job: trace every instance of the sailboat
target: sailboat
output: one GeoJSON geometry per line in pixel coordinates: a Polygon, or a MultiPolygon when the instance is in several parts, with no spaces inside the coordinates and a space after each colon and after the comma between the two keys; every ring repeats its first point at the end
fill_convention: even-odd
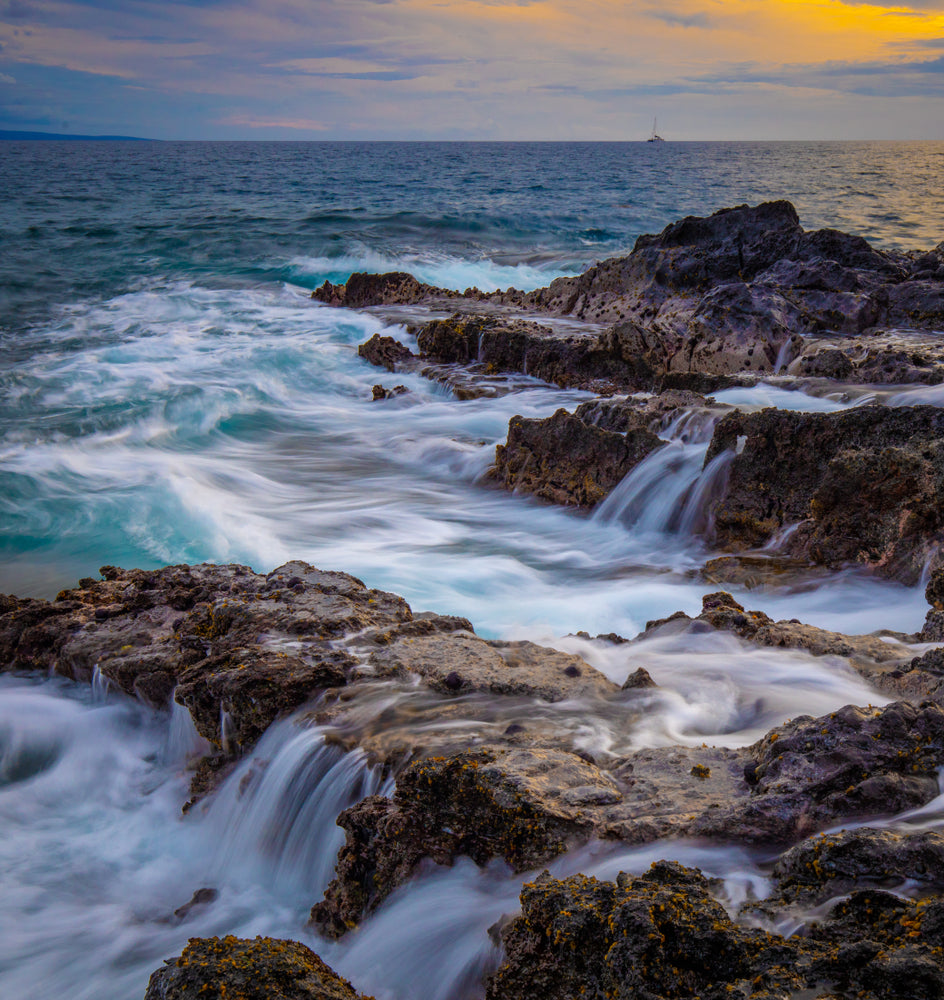
{"type": "Polygon", "coordinates": [[[654,118],[652,133],[651,137],[646,141],[651,143],[654,142],[662,142],[666,141],[657,133],[657,118],[654,118]]]}

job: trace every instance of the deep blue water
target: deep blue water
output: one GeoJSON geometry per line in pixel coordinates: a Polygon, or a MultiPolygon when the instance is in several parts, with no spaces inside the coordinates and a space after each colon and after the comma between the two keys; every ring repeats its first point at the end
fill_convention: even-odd
{"type": "Polygon", "coordinates": [[[353,267],[415,266],[443,280],[531,284],[631,248],[635,238],[688,214],[703,214],[729,205],[781,198],[793,200],[807,228],[830,226],[861,234],[880,245],[913,248],[935,245],[944,235],[944,143],[413,143],[37,143],[0,143],[0,326],[6,332],[75,300],[113,295],[148,283],[186,279],[210,285],[290,282],[309,288],[328,277],[341,280],[353,267]]]}

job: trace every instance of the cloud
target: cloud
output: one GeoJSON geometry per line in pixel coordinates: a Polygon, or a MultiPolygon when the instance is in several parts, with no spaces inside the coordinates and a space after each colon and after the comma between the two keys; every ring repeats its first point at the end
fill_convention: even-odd
{"type": "Polygon", "coordinates": [[[329,128],[329,125],[322,121],[308,118],[259,118],[249,115],[236,114],[219,119],[219,124],[257,129],[284,129],[304,131],[323,131],[329,128]]]}
{"type": "MultiPolygon", "coordinates": [[[[810,122],[827,113],[822,94],[940,99],[940,74],[929,57],[944,46],[943,0],[890,7],[837,0],[673,0],[636,4],[615,0],[251,0],[0,0],[0,73],[29,79],[39,106],[57,109],[83,131],[218,137],[254,136],[260,128],[293,136],[304,130],[340,137],[615,137],[649,131],[653,114],[691,121],[704,130],[734,120],[736,100],[770,102],[770,121],[777,122],[776,94],[807,101],[810,122]],[[109,98],[120,121],[92,119],[107,112],[109,98]]],[[[924,112],[938,130],[941,116],[929,104],[924,112]]]]}
{"type": "Polygon", "coordinates": [[[711,27],[715,20],[706,12],[700,11],[689,13],[680,13],[658,8],[645,11],[646,16],[656,19],[672,26],[706,28],[711,27]]]}

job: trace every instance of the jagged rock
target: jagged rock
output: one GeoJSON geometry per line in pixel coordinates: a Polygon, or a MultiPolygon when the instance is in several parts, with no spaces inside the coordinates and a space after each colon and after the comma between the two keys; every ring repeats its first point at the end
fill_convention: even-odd
{"type": "Polygon", "coordinates": [[[710,883],[697,871],[669,862],[658,862],[644,876],[634,879],[622,874],[616,884],[578,875],[558,881],[545,873],[524,886],[521,895],[522,914],[507,925],[502,934],[506,959],[487,985],[486,1000],[529,1000],[537,996],[551,1000],[567,1000],[578,996],[620,999],[744,995],[723,993],[724,985],[752,979],[763,969],[778,968],[780,978],[797,987],[803,980],[783,967],[794,957],[793,950],[761,931],[737,927],[710,894],[710,883]]]}
{"type": "Polygon", "coordinates": [[[393,398],[406,394],[410,391],[406,386],[398,385],[391,389],[387,389],[382,385],[377,384],[372,387],[372,398],[374,401],[393,398]]]}
{"type": "Polygon", "coordinates": [[[441,359],[465,363],[477,359],[505,371],[526,371],[562,385],[583,386],[606,380],[621,388],[687,387],[706,392],[721,386],[717,380],[740,372],[769,373],[789,362],[794,373],[889,382],[911,380],[935,383],[944,379],[944,348],[933,344],[916,351],[892,345],[902,340],[898,329],[939,330],[944,327],[944,274],[939,247],[923,256],[877,252],[864,239],[832,230],[803,232],[793,205],[780,201],[723,209],[706,218],[690,217],[668,226],[661,234],[640,236],[631,254],[603,261],[577,276],[557,278],[546,288],[527,293],[512,289],[485,294],[474,288],[461,294],[423,285],[404,274],[352,275],[346,286],[325,284],[313,297],[337,305],[373,305],[408,302],[492,309],[489,315],[463,319],[461,313],[440,325],[429,324],[423,350],[441,359]],[[505,321],[499,314],[524,311],[579,320],[588,325],[587,335],[553,331],[522,321],[505,321]],[[599,335],[591,325],[610,324],[610,329],[599,335]],[[828,338],[824,342],[804,344],[803,337],[828,338]],[[878,334],[888,342],[868,343],[878,334]]]}
{"type": "Polygon", "coordinates": [[[822,922],[810,928],[809,937],[813,947],[824,947],[825,953],[810,964],[811,977],[830,980],[841,993],[887,1000],[936,1000],[944,994],[944,970],[942,966],[941,932],[944,928],[944,901],[936,900],[928,904],[917,903],[879,890],[854,891],[848,899],[840,901],[822,922]]]}
{"type": "Polygon", "coordinates": [[[346,831],[347,841],[339,854],[336,877],[312,912],[312,921],[325,935],[340,936],[408,878],[423,857],[444,865],[464,854],[480,865],[492,858],[502,858],[517,871],[526,871],[564,852],[571,844],[588,839],[594,826],[587,812],[621,800],[619,788],[600,769],[575,754],[559,750],[486,746],[447,757],[417,761],[399,775],[393,800],[371,797],[343,813],[338,822],[346,831]]]}
{"type": "Polygon", "coordinates": [[[612,339],[593,331],[582,333],[556,331],[550,327],[525,320],[502,319],[494,315],[468,315],[457,313],[447,319],[430,321],[417,332],[417,342],[424,355],[439,362],[467,364],[480,363],[489,371],[508,371],[519,372],[567,387],[612,391],[614,387],[643,388],[650,386],[652,372],[647,364],[614,349],[612,339]]]}
{"type": "Polygon", "coordinates": [[[626,681],[622,684],[622,690],[629,690],[654,688],[658,686],[651,676],[645,668],[639,667],[627,677],[626,681]]]}
{"type": "Polygon", "coordinates": [[[852,659],[860,665],[895,663],[904,663],[912,658],[911,650],[897,640],[888,641],[877,635],[849,635],[822,629],[792,620],[774,621],[762,611],[747,610],[725,591],[704,595],[702,612],[694,620],[681,611],[667,618],[650,622],[642,636],[664,628],[667,623],[677,623],[677,629],[689,627],[692,622],[705,623],[718,630],[730,631],[747,640],[766,646],[804,649],[815,655],[834,655],[852,659]]]}
{"type": "Polygon", "coordinates": [[[931,574],[925,592],[926,599],[933,609],[938,610],[944,610],[944,568],[937,568],[931,574]]]}
{"type": "Polygon", "coordinates": [[[410,274],[403,272],[390,272],[383,274],[371,274],[356,271],[344,284],[333,284],[328,281],[312,292],[311,298],[328,305],[358,308],[376,305],[409,304],[423,302],[431,298],[456,298],[459,293],[437,288],[420,282],[410,274]]]}
{"type": "Polygon", "coordinates": [[[579,875],[557,881],[546,872],[522,888],[522,913],[502,929],[506,961],[487,983],[486,1000],[529,1000],[533,997],[564,1000],[579,996],[600,1000],[676,1000],[691,997],[713,1000],[833,996],[832,989],[875,1000],[933,1000],[941,995],[944,973],[938,938],[943,904],[926,907],[882,893],[856,893],[811,930],[808,937],[783,937],[735,924],[711,894],[714,887],[699,871],[661,860],[639,879],[622,873],[614,884],[579,875]]]}
{"type": "Polygon", "coordinates": [[[647,398],[619,397],[593,400],[580,404],[573,415],[562,408],[545,419],[526,419],[516,415],[510,420],[507,442],[496,447],[496,463],[489,476],[510,489],[531,493],[553,502],[588,508],[595,506],[642,460],[666,443],[658,436],[674,421],[684,417],[695,431],[707,425],[726,409],[692,392],[675,390],[647,398]]]}
{"type": "Polygon", "coordinates": [[[938,499],[944,489],[944,411],[934,407],[890,408],[865,406],[837,413],[798,413],[770,409],[750,414],[734,412],[717,423],[705,463],[729,449],[733,454],[723,494],[710,505],[715,539],[723,547],[735,550],[760,545],[784,527],[802,522],[785,547],[788,554],[832,566],[857,561],[905,582],[915,582],[928,558],[944,540],[944,511],[938,499]]]}
{"type": "Polygon", "coordinates": [[[776,862],[773,872],[778,888],[777,904],[790,903],[816,904],[866,886],[896,887],[907,881],[940,891],[944,886],[944,835],[929,831],[906,834],[865,827],[807,839],[788,850],[776,862]]]}
{"type": "Polygon", "coordinates": [[[299,1000],[372,1000],[358,992],[321,960],[319,956],[301,943],[264,937],[247,940],[230,935],[223,938],[192,938],[180,956],[169,960],[151,976],[144,1000],[299,1000]]]}
{"type": "Polygon", "coordinates": [[[415,762],[399,775],[393,800],[371,797],[341,815],[339,822],[348,835],[325,899],[312,909],[312,920],[326,935],[342,935],[411,875],[423,857],[444,865],[465,854],[480,864],[499,856],[519,872],[543,864],[569,847],[594,837],[638,844],[673,838],[710,838],[761,844],[788,844],[847,817],[896,813],[925,804],[938,794],[937,772],[944,761],[944,710],[933,704],[896,703],[881,710],[848,707],[820,718],[801,717],[784,724],[744,751],[706,746],[644,749],[610,762],[606,771],[573,753],[549,747],[494,745],[415,762]]]}
{"type": "Polygon", "coordinates": [[[937,796],[936,766],[944,760],[944,710],[930,702],[919,708],[903,701],[879,710],[848,707],[819,719],[803,716],[775,729],[746,750],[671,747],[640,750],[622,759],[609,771],[622,790],[622,801],[595,817],[598,835],[637,844],[672,837],[708,837],[754,843],[789,843],[846,817],[892,814],[924,804],[937,796]]]}
{"type": "Polygon", "coordinates": [[[372,364],[385,368],[392,373],[401,363],[416,359],[411,350],[392,337],[374,334],[370,339],[358,347],[358,355],[372,364]]]}
{"type": "Polygon", "coordinates": [[[189,709],[198,731],[227,757],[246,751],[276,717],[295,710],[324,688],[342,686],[355,662],[335,641],[368,628],[390,628],[411,619],[410,607],[398,596],[369,589],[349,574],[323,572],[301,562],[290,562],[264,576],[241,566],[173,566],[151,572],[102,567],[103,580],[82,579],[78,588],[61,592],[54,602],[35,601],[15,602],[0,618],[0,669],[52,671],[76,680],[90,681],[95,670],[124,692],[156,706],[165,706],[175,688],[177,701],[189,709]]]}
{"type": "Polygon", "coordinates": [[[552,417],[541,420],[513,417],[509,424],[507,443],[496,447],[496,463],[491,476],[507,488],[534,494],[552,502],[589,508],[601,501],[641,460],[665,443],[643,425],[620,433],[586,423],[577,415],[560,408],[552,417]]]}

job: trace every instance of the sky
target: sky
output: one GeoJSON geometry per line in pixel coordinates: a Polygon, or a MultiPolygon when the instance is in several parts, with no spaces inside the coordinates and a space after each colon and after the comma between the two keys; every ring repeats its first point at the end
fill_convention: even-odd
{"type": "Polygon", "coordinates": [[[635,140],[647,138],[658,115],[660,134],[671,140],[753,139],[944,139],[944,0],[916,0],[896,6],[821,0],[418,0],[0,0],[0,129],[143,136],[166,139],[301,139],[635,140]]]}

